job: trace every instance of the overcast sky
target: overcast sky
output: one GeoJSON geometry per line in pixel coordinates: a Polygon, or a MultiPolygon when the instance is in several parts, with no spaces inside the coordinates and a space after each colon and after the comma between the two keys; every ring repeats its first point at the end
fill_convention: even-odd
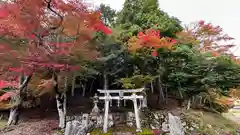
{"type": "MultiPolygon", "coordinates": [[[[215,25],[219,25],[223,28],[226,33],[235,38],[234,44],[235,43],[239,45],[240,45],[240,9],[239,4],[240,6],[240,0],[159,0],[159,4],[160,8],[169,14],[169,15],[174,16],[180,19],[183,23],[184,24],[188,24],[191,22],[199,20],[204,20],[208,22],[212,22],[215,25]]],[[[123,7],[124,0],[94,0],[98,6],[101,2],[102,3],[109,5],[113,8],[117,10],[119,10],[123,7]]],[[[235,53],[235,55],[240,56],[240,46],[235,53]]]]}

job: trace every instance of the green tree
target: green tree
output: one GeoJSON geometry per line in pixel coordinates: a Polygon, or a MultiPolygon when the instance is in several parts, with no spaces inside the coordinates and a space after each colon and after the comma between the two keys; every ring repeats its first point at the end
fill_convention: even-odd
{"type": "MultiPolygon", "coordinates": [[[[117,39],[118,35],[118,31],[117,31],[113,28],[113,33],[110,37],[110,35],[105,35],[102,33],[97,33],[94,42],[96,42],[97,46],[98,52],[100,52],[100,56],[97,63],[95,63],[96,68],[99,73],[99,75],[101,75],[103,79],[103,89],[109,89],[109,87],[119,75],[124,74],[124,70],[128,69],[125,66],[126,61],[125,56],[129,56],[125,54],[127,52],[125,47],[123,46],[121,41],[117,39]]],[[[98,10],[101,12],[101,18],[105,25],[112,27],[114,26],[115,22],[116,15],[116,11],[107,5],[101,4],[98,10]]]]}
{"type": "MultiPolygon", "coordinates": [[[[181,45],[176,47],[176,49],[170,52],[165,53],[160,51],[159,54],[163,59],[162,64],[166,66],[164,67],[165,71],[162,77],[162,79],[168,88],[176,95],[176,94],[183,100],[189,100],[193,98],[203,96],[201,99],[205,98],[209,98],[212,93],[222,95],[226,95],[230,88],[236,88],[239,84],[240,78],[239,69],[240,71],[240,66],[233,61],[230,57],[226,56],[220,56],[216,57],[209,53],[202,53],[186,45],[181,45]]],[[[213,102],[213,99],[210,100],[213,102]]]]}
{"type": "Polygon", "coordinates": [[[118,15],[117,19],[117,23],[119,24],[121,28],[125,30],[121,35],[125,35],[121,37],[125,40],[128,40],[131,36],[135,35],[139,32],[151,28],[162,31],[161,32],[162,36],[168,36],[173,37],[174,33],[178,32],[182,30],[182,28],[178,19],[174,17],[170,17],[168,14],[163,11],[159,9],[158,2],[157,0],[126,0],[123,8],[118,15]]]}
{"type": "Polygon", "coordinates": [[[100,5],[99,9],[102,15],[102,21],[106,24],[104,25],[113,26],[114,22],[115,24],[116,15],[116,11],[109,6],[108,5],[100,4],[100,5]]]}

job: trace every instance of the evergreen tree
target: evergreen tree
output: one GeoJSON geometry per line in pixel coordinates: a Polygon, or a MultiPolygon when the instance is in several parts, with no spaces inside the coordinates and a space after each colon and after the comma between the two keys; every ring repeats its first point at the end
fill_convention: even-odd
{"type": "Polygon", "coordinates": [[[173,17],[171,17],[166,13],[159,8],[158,1],[156,0],[126,0],[123,8],[118,15],[117,22],[120,26],[121,28],[125,30],[122,34],[122,38],[125,40],[129,39],[130,36],[135,35],[140,31],[143,31],[150,28],[156,29],[161,31],[162,36],[168,36],[173,37],[174,35],[172,34],[182,30],[182,27],[180,26],[180,22],[177,18],[173,17]]]}
{"type": "Polygon", "coordinates": [[[102,15],[102,21],[106,24],[104,25],[112,26],[115,22],[116,15],[116,11],[109,6],[102,4],[101,3],[99,9],[102,15]]]}

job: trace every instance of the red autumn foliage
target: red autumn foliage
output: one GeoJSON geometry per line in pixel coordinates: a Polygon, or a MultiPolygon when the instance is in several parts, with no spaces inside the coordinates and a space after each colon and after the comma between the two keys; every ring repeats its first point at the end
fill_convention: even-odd
{"type": "MultiPolygon", "coordinates": [[[[23,74],[30,75],[34,72],[38,72],[44,69],[52,69],[57,72],[66,71],[79,70],[81,65],[78,64],[74,61],[78,55],[82,55],[86,59],[91,60],[96,58],[98,54],[95,50],[89,48],[89,42],[92,38],[93,33],[100,30],[106,34],[111,34],[112,32],[108,27],[104,26],[101,21],[99,13],[88,9],[88,5],[78,0],[17,0],[13,2],[3,2],[0,8],[0,36],[4,37],[7,40],[16,39],[20,40],[24,39],[24,46],[19,49],[17,44],[8,43],[0,46],[1,63],[0,78],[3,79],[9,79],[7,74],[15,72],[14,76],[23,74]]],[[[6,86],[9,84],[3,83],[2,86],[6,86]]]]}
{"type": "Polygon", "coordinates": [[[19,84],[16,82],[11,82],[0,80],[0,89],[3,88],[14,86],[17,86],[19,84]]]}
{"type": "Polygon", "coordinates": [[[218,52],[214,52],[213,50],[212,54],[215,58],[216,57],[220,55],[218,52]]]}
{"type": "Polygon", "coordinates": [[[7,100],[11,97],[17,96],[16,95],[16,93],[12,92],[8,92],[4,93],[4,94],[0,96],[0,102],[6,100],[7,100]]]}
{"type": "Polygon", "coordinates": [[[94,24],[94,29],[97,31],[102,31],[106,34],[112,34],[112,30],[104,25],[103,23],[99,23],[95,25],[94,24]]]}
{"type": "Polygon", "coordinates": [[[214,26],[214,25],[210,23],[206,23],[205,21],[201,20],[197,22],[195,22],[185,27],[185,30],[182,32],[180,32],[183,36],[184,34],[187,39],[194,40],[191,42],[198,41],[196,47],[198,47],[200,50],[205,52],[208,51],[212,52],[212,51],[220,53],[229,53],[229,50],[236,45],[230,43],[228,42],[234,40],[233,38],[224,33],[223,29],[219,26],[214,26]],[[187,34],[187,38],[186,36],[187,34]]]}
{"type": "Polygon", "coordinates": [[[157,56],[157,51],[158,49],[163,47],[166,48],[171,49],[173,45],[175,45],[177,43],[176,40],[172,39],[168,37],[160,37],[160,31],[158,31],[150,29],[145,32],[146,33],[140,32],[138,33],[137,37],[134,37],[129,40],[129,49],[130,51],[134,51],[143,47],[149,47],[153,49],[152,56],[157,56]]]}

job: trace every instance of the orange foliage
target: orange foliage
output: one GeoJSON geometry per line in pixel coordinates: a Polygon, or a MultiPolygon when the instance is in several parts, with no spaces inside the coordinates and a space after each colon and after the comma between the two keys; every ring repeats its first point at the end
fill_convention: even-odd
{"type": "Polygon", "coordinates": [[[148,47],[153,49],[153,53],[152,54],[153,56],[157,56],[157,49],[164,47],[165,48],[171,49],[173,45],[177,44],[175,43],[177,42],[173,39],[166,37],[160,37],[160,31],[157,31],[150,29],[144,33],[142,32],[138,33],[137,37],[135,37],[135,36],[129,39],[128,44],[129,45],[128,47],[129,51],[135,51],[143,47],[148,47]]]}
{"type": "Polygon", "coordinates": [[[234,98],[240,98],[240,92],[239,88],[235,88],[237,89],[232,89],[229,91],[229,95],[234,98]]]}
{"type": "Polygon", "coordinates": [[[215,99],[215,103],[220,104],[218,105],[232,106],[234,102],[235,101],[231,98],[223,96],[222,96],[220,97],[219,97],[215,99]]]}
{"type": "Polygon", "coordinates": [[[12,108],[13,106],[10,102],[9,100],[3,100],[5,101],[1,101],[0,104],[0,110],[8,110],[12,108]]]}

